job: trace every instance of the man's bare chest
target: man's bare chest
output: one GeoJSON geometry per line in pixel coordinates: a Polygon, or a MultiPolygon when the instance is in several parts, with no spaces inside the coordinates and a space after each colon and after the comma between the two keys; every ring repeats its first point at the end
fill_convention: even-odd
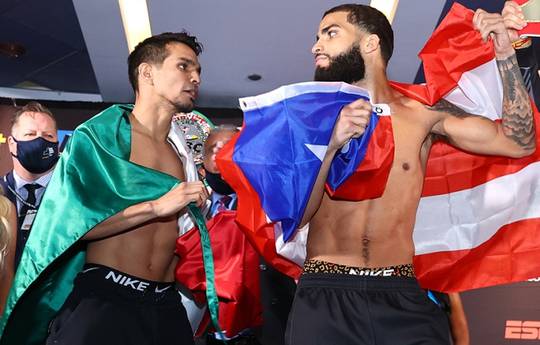
{"type": "Polygon", "coordinates": [[[184,179],[183,166],[181,160],[172,146],[167,142],[161,143],[157,143],[147,139],[134,135],[132,138],[130,158],[130,161],[139,165],[155,170],[174,176],[182,180],[184,179]]]}

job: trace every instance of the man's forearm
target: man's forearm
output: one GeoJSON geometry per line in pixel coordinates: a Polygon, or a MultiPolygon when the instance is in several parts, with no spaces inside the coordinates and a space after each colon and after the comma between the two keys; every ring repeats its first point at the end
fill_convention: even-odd
{"type": "Polygon", "coordinates": [[[335,155],[335,150],[327,152],[323,161],[313,189],[311,193],[310,198],[306,207],[301,223],[298,228],[304,227],[311,219],[319,208],[324,192],[325,185],[329,170],[330,166],[335,155]]]}
{"type": "Polygon", "coordinates": [[[133,228],[144,223],[156,218],[152,202],[144,202],[129,207],[126,209],[110,217],[97,225],[82,238],[85,240],[96,240],[112,236],[133,228]]]}
{"type": "Polygon", "coordinates": [[[497,61],[498,68],[502,79],[503,87],[503,105],[502,126],[504,134],[524,150],[535,150],[535,129],[533,115],[529,97],[523,82],[515,54],[503,59],[497,61]]]}

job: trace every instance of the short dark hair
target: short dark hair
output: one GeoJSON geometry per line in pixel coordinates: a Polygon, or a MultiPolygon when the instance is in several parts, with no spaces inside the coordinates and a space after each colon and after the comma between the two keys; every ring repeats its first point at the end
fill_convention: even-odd
{"type": "Polygon", "coordinates": [[[194,51],[197,56],[201,53],[203,48],[201,43],[197,41],[196,37],[191,35],[185,31],[177,33],[166,32],[158,35],[152,36],[139,43],[132,52],[128,55],[128,68],[129,80],[135,93],[138,89],[138,68],[140,64],[145,62],[160,65],[169,54],[166,46],[172,43],[181,43],[186,45],[194,51]]]}
{"type": "Polygon", "coordinates": [[[347,19],[349,23],[356,25],[361,29],[371,34],[375,34],[379,37],[382,57],[387,65],[391,57],[393,52],[394,43],[393,30],[388,20],[384,14],[378,10],[370,6],[358,4],[344,4],[332,8],[324,13],[323,18],[330,13],[339,12],[348,12],[347,19]]]}
{"type": "Polygon", "coordinates": [[[51,118],[52,118],[54,122],[56,128],[56,119],[51,111],[46,107],[39,103],[35,101],[31,101],[25,105],[21,107],[17,107],[12,119],[11,124],[11,130],[13,133],[13,129],[17,124],[19,120],[22,115],[28,112],[42,113],[46,114],[51,118]]]}

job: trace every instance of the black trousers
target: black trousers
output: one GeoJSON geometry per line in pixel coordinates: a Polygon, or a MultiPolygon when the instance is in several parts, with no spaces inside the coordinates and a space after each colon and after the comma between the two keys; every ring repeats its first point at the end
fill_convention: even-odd
{"type": "Polygon", "coordinates": [[[304,273],[300,278],[288,323],[286,335],[286,344],[291,345],[425,345],[450,344],[448,322],[444,312],[430,300],[414,278],[398,277],[369,277],[341,274],[319,273],[304,273]]]}
{"type": "Polygon", "coordinates": [[[51,323],[46,345],[147,345],[194,344],[192,331],[179,295],[172,283],[160,283],[143,280],[103,266],[89,265],[76,278],[74,288],[56,317],[51,323]]]}

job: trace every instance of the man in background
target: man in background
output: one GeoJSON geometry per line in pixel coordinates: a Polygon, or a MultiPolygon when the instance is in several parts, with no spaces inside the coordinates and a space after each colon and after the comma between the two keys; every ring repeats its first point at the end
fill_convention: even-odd
{"type": "Polygon", "coordinates": [[[210,210],[208,214],[208,218],[215,216],[219,211],[226,210],[236,210],[237,198],[235,191],[222,179],[215,161],[216,155],[219,151],[239,130],[233,125],[221,125],[211,130],[209,135],[204,144],[204,148],[203,165],[205,173],[205,178],[209,186],[212,190],[210,197],[211,203],[210,210]]]}
{"type": "Polygon", "coordinates": [[[16,271],[23,250],[31,230],[34,219],[40,204],[41,199],[50,180],[55,165],[59,157],[58,148],[58,138],[56,121],[51,111],[39,103],[35,102],[30,102],[17,110],[12,120],[11,135],[8,139],[8,143],[13,163],[13,169],[0,180],[1,185],[7,198],[15,204],[18,218],[16,247],[15,251],[14,266],[7,269],[16,271]]]}
{"type": "MultiPolygon", "coordinates": [[[[253,330],[256,335],[256,339],[250,335],[237,337],[229,342],[233,344],[247,344],[280,345],[284,344],[284,337],[287,319],[291,307],[296,285],[292,279],[279,272],[265,262],[261,257],[259,262],[253,263],[259,266],[260,293],[260,302],[262,306],[263,320],[263,326],[253,330]]],[[[222,178],[215,161],[216,154],[225,146],[239,130],[233,125],[220,125],[211,131],[204,145],[204,153],[203,162],[207,184],[213,189],[210,196],[211,204],[208,218],[213,217],[221,211],[228,210],[237,210],[237,196],[234,190],[222,178]]],[[[211,337],[206,344],[217,344],[221,342],[211,337]]]]}

